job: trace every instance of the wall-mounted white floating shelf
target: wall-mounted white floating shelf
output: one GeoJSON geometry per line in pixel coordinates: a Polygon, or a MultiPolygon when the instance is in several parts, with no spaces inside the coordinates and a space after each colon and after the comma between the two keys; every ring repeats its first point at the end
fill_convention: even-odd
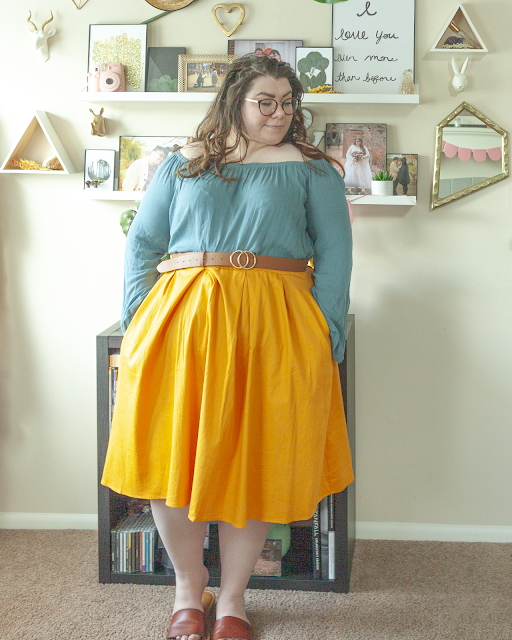
{"type": "MultiPolygon", "coordinates": [[[[125,102],[211,102],[216,94],[207,92],[203,93],[181,92],[84,92],[78,94],[78,101],[94,103],[125,102]]],[[[308,93],[304,94],[303,103],[308,104],[318,103],[327,104],[347,103],[370,104],[419,104],[419,86],[416,84],[416,94],[412,95],[392,94],[320,94],[308,93]]]]}
{"type": "MultiPolygon", "coordinates": [[[[416,205],[416,196],[409,197],[404,195],[392,196],[381,196],[367,195],[361,196],[357,195],[349,196],[346,198],[351,201],[351,204],[380,205],[392,205],[411,206],[416,205]]],[[[84,197],[88,199],[97,200],[124,201],[141,201],[145,192],[113,191],[102,191],[98,189],[87,189],[82,191],[84,197]]]]}
{"type": "Polygon", "coordinates": [[[404,195],[390,196],[378,196],[374,195],[354,196],[348,196],[347,199],[351,201],[351,205],[358,205],[362,204],[366,205],[403,206],[413,206],[417,204],[416,200],[416,196],[411,196],[409,197],[404,195]]]}
{"type": "Polygon", "coordinates": [[[103,191],[99,189],[90,188],[82,191],[84,197],[88,199],[97,200],[127,201],[141,201],[145,192],[133,191],[103,191]]]}

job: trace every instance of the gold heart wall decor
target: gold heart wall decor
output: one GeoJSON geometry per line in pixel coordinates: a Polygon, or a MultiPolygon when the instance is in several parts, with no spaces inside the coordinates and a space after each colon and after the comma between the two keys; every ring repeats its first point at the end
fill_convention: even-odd
{"type": "Polygon", "coordinates": [[[82,0],[78,0],[78,4],[76,0],[72,0],[74,4],[78,10],[82,9],[87,3],[90,0],[85,0],[85,2],[82,0]]]}
{"type": "Polygon", "coordinates": [[[224,33],[228,37],[232,35],[238,28],[242,23],[245,17],[245,11],[244,7],[240,4],[236,3],[228,5],[223,3],[219,3],[212,8],[212,16],[215,22],[224,33]],[[234,26],[230,31],[226,30],[217,17],[217,11],[220,9],[225,9],[227,13],[231,13],[234,8],[240,9],[240,18],[234,26]]]}

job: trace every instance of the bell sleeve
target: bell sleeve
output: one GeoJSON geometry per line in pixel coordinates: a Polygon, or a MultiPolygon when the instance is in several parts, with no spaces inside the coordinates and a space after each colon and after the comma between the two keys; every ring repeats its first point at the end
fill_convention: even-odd
{"type": "Polygon", "coordinates": [[[165,160],[154,175],[141,203],[127,235],[124,265],[124,290],[121,320],[121,328],[124,335],[137,309],[146,297],[158,279],[159,275],[157,267],[163,255],[167,253],[170,241],[170,209],[178,178],[174,175],[180,163],[178,154],[174,153],[165,160]]]}
{"type": "Polygon", "coordinates": [[[344,181],[336,169],[326,161],[314,165],[322,169],[322,173],[310,172],[308,193],[306,201],[307,231],[313,243],[314,283],[311,292],[324,316],[329,328],[333,357],[339,363],[343,361],[345,348],[345,326],[350,300],[349,293],[352,265],[352,234],[344,181]]]}

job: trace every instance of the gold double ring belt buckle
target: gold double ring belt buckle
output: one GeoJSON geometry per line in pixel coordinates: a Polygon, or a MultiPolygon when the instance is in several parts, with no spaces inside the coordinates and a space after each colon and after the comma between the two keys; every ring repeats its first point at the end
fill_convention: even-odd
{"type": "Polygon", "coordinates": [[[256,255],[250,251],[237,250],[230,254],[230,261],[232,266],[238,269],[243,269],[248,270],[254,268],[256,265],[256,255]]]}

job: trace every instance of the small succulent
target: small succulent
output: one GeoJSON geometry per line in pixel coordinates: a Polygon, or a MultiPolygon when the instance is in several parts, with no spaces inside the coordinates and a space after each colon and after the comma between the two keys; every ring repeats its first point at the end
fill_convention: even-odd
{"type": "Polygon", "coordinates": [[[388,173],[387,171],[385,172],[380,171],[380,172],[374,174],[373,178],[371,179],[374,181],[392,181],[394,180],[393,176],[388,173]]]}

